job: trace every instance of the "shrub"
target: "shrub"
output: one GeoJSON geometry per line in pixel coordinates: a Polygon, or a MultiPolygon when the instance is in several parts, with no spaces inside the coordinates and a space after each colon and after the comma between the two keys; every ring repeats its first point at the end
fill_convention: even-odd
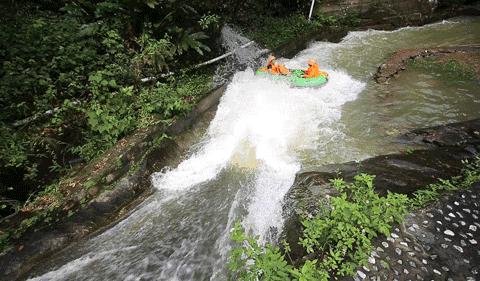
{"type": "Polygon", "coordinates": [[[357,268],[366,264],[372,249],[372,240],[379,236],[389,236],[393,223],[400,223],[408,212],[427,205],[445,193],[467,188],[480,181],[480,157],[476,157],[472,162],[464,161],[464,168],[461,175],[448,180],[441,180],[415,192],[411,199],[402,194],[389,193],[383,198],[374,191],[373,176],[362,174],[356,176],[353,183],[349,184],[342,179],[331,179],[332,186],[339,191],[340,195],[330,199],[328,204],[313,218],[306,218],[302,220],[303,230],[299,243],[308,254],[305,261],[297,267],[294,267],[289,255],[291,247],[283,241],[283,252],[276,246],[270,243],[261,246],[257,238],[253,238],[245,234],[240,223],[236,223],[231,235],[232,239],[237,245],[232,251],[229,262],[229,268],[232,273],[232,280],[294,280],[311,281],[315,280],[326,281],[341,276],[352,276],[357,268]]]}
{"type": "Polygon", "coordinates": [[[357,267],[366,264],[372,248],[372,239],[380,235],[389,235],[392,224],[401,221],[407,212],[408,206],[408,199],[406,195],[388,193],[386,197],[380,197],[374,190],[373,182],[374,176],[362,174],[355,177],[355,183],[349,184],[340,179],[332,180],[333,186],[340,192],[340,196],[331,198],[329,206],[324,208],[316,217],[302,220],[303,230],[303,235],[300,239],[300,245],[315,258],[306,261],[299,269],[286,264],[285,255],[281,254],[276,247],[267,243],[264,249],[258,246],[256,240],[246,236],[242,231],[238,223],[232,233],[232,240],[241,244],[240,248],[235,248],[232,252],[230,269],[238,275],[241,280],[279,280],[328,280],[335,276],[345,276],[352,275],[357,267]],[[283,265],[278,276],[272,271],[283,265]],[[265,259],[274,264],[266,263],[265,259]],[[276,279],[270,278],[274,275],[276,279]]]}

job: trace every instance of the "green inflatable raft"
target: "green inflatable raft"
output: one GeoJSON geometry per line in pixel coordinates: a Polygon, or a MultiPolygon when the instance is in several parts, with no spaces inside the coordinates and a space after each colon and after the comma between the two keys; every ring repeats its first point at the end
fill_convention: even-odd
{"type": "Polygon", "coordinates": [[[290,82],[293,87],[320,87],[328,82],[328,78],[324,77],[325,76],[320,76],[316,78],[303,78],[304,72],[303,70],[295,69],[290,69],[291,75],[273,75],[265,71],[258,69],[255,74],[261,76],[268,77],[274,80],[285,80],[290,82]]]}

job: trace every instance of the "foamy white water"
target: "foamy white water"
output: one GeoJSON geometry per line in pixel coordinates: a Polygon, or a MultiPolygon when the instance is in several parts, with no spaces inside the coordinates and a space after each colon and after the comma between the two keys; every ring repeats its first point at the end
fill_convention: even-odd
{"type": "MultiPolygon", "coordinates": [[[[221,100],[215,117],[209,126],[203,147],[173,170],[154,174],[151,178],[156,189],[184,191],[203,182],[212,180],[229,164],[253,167],[257,172],[254,193],[248,215],[245,221],[245,226],[264,239],[271,227],[281,229],[283,222],[281,214],[281,201],[293,182],[295,175],[301,165],[297,155],[300,150],[314,145],[321,130],[328,128],[341,117],[341,108],[343,104],[356,98],[363,88],[365,84],[355,80],[345,73],[329,69],[330,80],[323,88],[307,89],[292,88],[286,83],[256,76],[251,69],[236,74],[221,100]]],[[[284,61],[291,68],[306,62],[302,56],[290,61],[284,61]]],[[[321,59],[329,56],[314,47],[309,56],[321,54],[321,59]]]]}

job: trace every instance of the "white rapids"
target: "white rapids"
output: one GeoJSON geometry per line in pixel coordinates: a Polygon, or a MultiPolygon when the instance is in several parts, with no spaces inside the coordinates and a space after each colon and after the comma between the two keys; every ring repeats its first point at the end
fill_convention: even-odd
{"type": "MultiPolygon", "coordinates": [[[[271,227],[282,228],[281,203],[283,197],[293,182],[296,173],[301,165],[297,155],[300,150],[316,145],[317,136],[326,131],[330,134],[343,134],[339,131],[329,130],[341,116],[341,108],[343,104],[356,98],[365,85],[342,72],[329,69],[330,81],[321,89],[303,89],[291,88],[285,83],[254,76],[252,69],[236,74],[222,98],[215,117],[209,127],[203,146],[175,169],[166,172],[156,173],[151,177],[155,188],[173,191],[185,191],[203,182],[212,180],[229,164],[251,167],[256,170],[255,189],[248,215],[245,219],[245,225],[263,238],[271,227]]],[[[294,59],[286,65],[298,63],[294,59]]]]}

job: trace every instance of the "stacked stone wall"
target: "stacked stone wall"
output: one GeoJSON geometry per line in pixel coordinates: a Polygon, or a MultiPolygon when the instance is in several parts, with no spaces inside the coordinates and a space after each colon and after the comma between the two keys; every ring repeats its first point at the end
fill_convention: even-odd
{"type": "Polygon", "coordinates": [[[434,13],[438,7],[438,0],[323,0],[317,1],[315,11],[316,15],[333,15],[337,16],[356,15],[365,22],[369,22],[373,24],[385,22],[389,22],[393,24],[398,23],[398,25],[410,24],[419,24],[429,19],[434,13]]]}

